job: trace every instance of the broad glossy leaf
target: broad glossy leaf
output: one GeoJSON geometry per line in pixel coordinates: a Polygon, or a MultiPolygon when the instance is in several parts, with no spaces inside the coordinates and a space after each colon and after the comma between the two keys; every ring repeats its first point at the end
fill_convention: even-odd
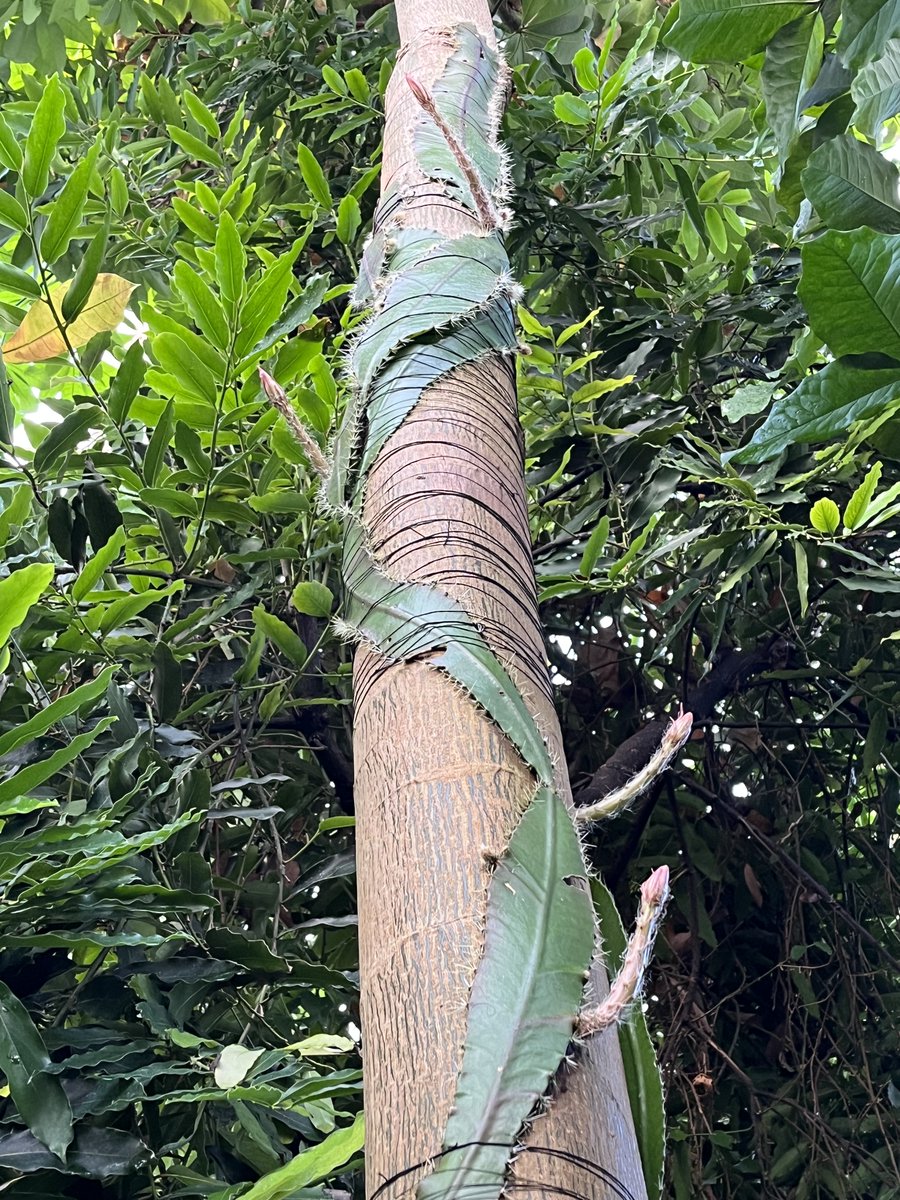
{"type": "Polygon", "coordinates": [[[789,0],[743,0],[738,5],[732,0],[680,0],[677,18],[666,39],[667,44],[686,59],[696,62],[726,61],[731,62],[741,61],[762,49],[783,26],[809,13],[810,5],[802,2],[793,3],[789,0]]]}
{"type": "Polygon", "coordinates": [[[806,194],[819,216],[833,229],[850,230],[865,226],[887,233],[900,233],[900,170],[871,145],[861,142],[850,134],[827,141],[811,155],[801,177],[806,194]]]}
{"type": "Polygon", "coordinates": [[[54,74],[45,84],[43,93],[36,108],[25,146],[21,178],[26,193],[35,200],[40,198],[48,186],[51,165],[58,143],[67,129],[64,115],[65,103],[65,93],[58,77],[54,74]]]}
{"type": "Polygon", "coordinates": [[[359,1112],[351,1126],[335,1131],[318,1144],[304,1151],[282,1167],[258,1180],[243,1196],[243,1200],[288,1200],[301,1189],[321,1180],[326,1180],[349,1161],[364,1145],[365,1127],[363,1114],[359,1112]]]}
{"type": "Polygon", "coordinates": [[[766,48],[765,62],[761,74],[761,82],[768,121],[775,136],[781,163],[786,159],[797,138],[804,99],[817,76],[822,60],[824,41],[824,24],[820,13],[811,12],[780,29],[769,42],[766,48]]]}
{"type": "Polygon", "coordinates": [[[853,80],[850,91],[857,105],[852,123],[863,132],[874,139],[883,123],[900,112],[900,38],[895,38],[886,43],[882,56],[864,67],[853,80]]]}
{"type": "Polygon", "coordinates": [[[858,68],[883,54],[889,39],[900,37],[900,0],[854,0],[843,7],[841,29],[837,45],[838,52],[849,66],[858,68]]]}
{"type": "Polygon", "coordinates": [[[419,1200],[496,1200],[504,1190],[510,1147],[516,1145],[524,1124],[547,1087],[571,1040],[594,947],[594,920],[579,840],[570,813],[560,796],[547,787],[540,788],[513,833],[508,847],[491,878],[485,924],[485,944],[469,996],[467,1033],[454,1102],[444,1137],[444,1153],[418,1189],[419,1200]]]}
{"type": "Polygon", "coordinates": [[[900,370],[889,368],[880,370],[859,368],[844,360],[838,360],[809,376],[791,393],[775,402],[767,419],[754,434],[750,442],[731,456],[731,461],[741,463],[760,463],[775,457],[790,446],[802,442],[816,444],[844,435],[855,421],[875,416],[900,399],[900,370]]]}
{"type": "Polygon", "coordinates": [[[284,310],[293,274],[293,269],[299,247],[284,254],[266,269],[262,277],[253,288],[241,310],[240,329],[234,351],[238,357],[243,357],[265,336],[284,310]]]}
{"type": "MultiPolygon", "coordinates": [[[[77,349],[99,333],[115,330],[123,319],[129,298],[136,285],[115,274],[102,273],[98,275],[87,300],[80,313],[66,328],[66,336],[72,348],[77,349]]],[[[33,363],[65,355],[69,352],[53,311],[44,301],[38,301],[29,310],[23,322],[2,348],[7,363],[33,363]]],[[[55,285],[49,290],[55,313],[59,316],[61,304],[70,286],[70,281],[55,285]]]]}
{"type": "Polygon", "coordinates": [[[26,1130],[0,1136],[0,1166],[25,1174],[43,1170],[61,1172],[65,1169],[69,1173],[101,1180],[130,1175],[146,1155],[146,1151],[139,1139],[117,1128],[79,1127],[68,1153],[65,1166],[26,1130]]]}
{"type": "Polygon", "coordinates": [[[36,1138],[54,1154],[64,1160],[73,1136],[72,1112],[59,1079],[47,1073],[51,1061],[40,1034],[22,1003],[4,983],[0,982],[0,1067],[6,1077],[10,1092],[22,1118],[36,1138]]]}
{"type": "Polygon", "coordinates": [[[848,232],[829,231],[822,237],[804,246],[802,254],[803,267],[799,291],[814,330],[837,355],[879,353],[900,360],[900,234],[888,235],[863,228],[848,232]]]}

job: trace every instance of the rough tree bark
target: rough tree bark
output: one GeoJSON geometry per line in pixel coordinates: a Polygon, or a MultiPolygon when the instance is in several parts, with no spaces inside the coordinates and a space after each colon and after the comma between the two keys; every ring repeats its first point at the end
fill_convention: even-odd
{"type": "MultiPolygon", "coordinates": [[[[451,1103],[465,1034],[467,994],[479,956],[489,871],[486,855],[500,855],[534,788],[534,778],[503,734],[450,679],[422,661],[392,664],[364,645],[357,653],[354,745],[368,1176],[369,1193],[399,1172],[424,1164],[388,1188],[389,1198],[412,1195],[428,1159],[439,1150],[451,1103]]],[[[461,369],[429,389],[383,450],[368,475],[364,519],[374,557],[391,573],[436,586],[462,601],[522,690],[560,766],[559,788],[569,795],[537,613],[512,363],[500,357],[461,369]]],[[[451,49],[446,31],[466,21],[493,39],[488,0],[396,0],[402,50],[387,95],[382,195],[391,184],[405,189],[404,224],[455,236],[474,230],[471,215],[437,195],[415,166],[410,135],[420,112],[405,80],[408,73],[427,90],[441,73],[451,49]]],[[[615,1029],[592,1039],[547,1115],[533,1125],[528,1143],[581,1155],[605,1168],[639,1200],[646,1196],[615,1029]]],[[[617,1194],[588,1172],[546,1155],[519,1158],[517,1173],[537,1190],[568,1188],[587,1198],[617,1194]]],[[[606,976],[598,966],[593,975],[593,995],[605,994],[606,976]]]]}

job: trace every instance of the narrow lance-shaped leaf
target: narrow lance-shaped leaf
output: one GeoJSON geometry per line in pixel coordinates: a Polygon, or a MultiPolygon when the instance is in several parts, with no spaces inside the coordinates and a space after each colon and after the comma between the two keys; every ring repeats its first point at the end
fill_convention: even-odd
{"type": "Polygon", "coordinates": [[[35,112],[25,146],[22,173],[22,182],[26,192],[32,199],[40,198],[48,186],[51,164],[58,144],[66,129],[64,114],[65,104],[65,93],[57,75],[53,75],[47,82],[35,112]]]}

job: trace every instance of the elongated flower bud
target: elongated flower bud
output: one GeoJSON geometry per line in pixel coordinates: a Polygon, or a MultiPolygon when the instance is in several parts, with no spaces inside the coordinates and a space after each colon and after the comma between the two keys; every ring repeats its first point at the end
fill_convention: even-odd
{"type": "Polygon", "coordinates": [[[482,224],[487,230],[501,227],[501,220],[484,185],[477,167],[439,110],[429,92],[408,73],[405,78],[412,94],[420,106],[436,125],[464,176],[482,224]]]}
{"type": "Polygon", "coordinates": [[[261,385],[268,399],[272,402],[283,418],[293,436],[307,456],[313,469],[324,479],[329,473],[328,462],[315,440],[300,420],[289,401],[284,390],[270,374],[260,367],[258,368],[261,385]]]}
{"type": "Polygon", "coordinates": [[[609,994],[600,1004],[584,1011],[579,1017],[576,1029],[579,1035],[588,1036],[597,1033],[622,1020],[634,1000],[639,994],[661,916],[669,894],[669,868],[661,865],[641,886],[641,900],[634,930],[628,943],[620,971],[612,982],[609,994]]]}
{"type": "Polygon", "coordinates": [[[691,713],[680,712],[665,731],[659,747],[647,764],[620,788],[608,794],[597,802],[575,810],[575,819],[580,822],[589,822],[606,819],[624,810],[669,766],[672,760],[690,736],[693,718],[691,713]]]}

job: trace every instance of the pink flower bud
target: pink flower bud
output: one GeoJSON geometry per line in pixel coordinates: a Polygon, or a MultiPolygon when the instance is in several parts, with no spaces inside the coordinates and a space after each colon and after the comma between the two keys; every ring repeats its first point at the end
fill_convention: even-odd
{"type": "Polygon", "coordinates": [[[430,98],[426,90],[408,73],[405,77],[411,92],[418,103],[424,107],[430,107],[430,98]]]}

